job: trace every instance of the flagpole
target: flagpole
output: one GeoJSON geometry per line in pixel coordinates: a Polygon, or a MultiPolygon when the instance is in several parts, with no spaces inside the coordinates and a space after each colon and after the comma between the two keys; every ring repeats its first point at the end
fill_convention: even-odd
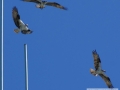
{"type": "Polygon", "coordinates": [[[1,17],[0,20],[1,18],[0,22],[1,20],[0,29],[0,90],[3,90],[3,0],[1,0],[0,4],[1,8],[0,11],[1,9],[0,13],[1,17]]]}
{"type": "Polygon", "coordinates": [[[25,90],[28,90],[28,63],[27,50],[27,44],[24,44],[24,48],[25,60],[25,90]]]}

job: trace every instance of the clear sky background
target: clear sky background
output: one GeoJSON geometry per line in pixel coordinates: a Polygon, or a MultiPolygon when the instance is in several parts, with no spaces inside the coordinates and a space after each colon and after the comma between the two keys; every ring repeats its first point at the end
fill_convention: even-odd
{"type": "Polygon", "coordinates": [[[36,3],[23,2],[19,0],[4,0],[4,90],[23,90],[25,89],[24,52],[24,44],[28,44],[28,51],[29,73],[29,90],[86,90],[86,88],[107,88],[106,84],[99,76],[95,77],[89,73],[90,68],[94,68],[93,58],[92,51],[96,49],[101,59],[102,63],[102,67],[106,72],[106,73],[110,78],[114,87],[120,89],[120,0],[72,0],[74,1],[66,0],[47,0],[52,2],[53,1],[58,3],[68,8],[67,11],[59,9],[54,7],[48,6],[42,10],[35,7],[36,3]],[[19,13],[24,23],[28,24],[30,29],[34,32],[31,34],[25,35],[21,33],[18,34],[14,33],[15,25],[12,18],[12,9],[15,5],[18,9],[19,13]]]}

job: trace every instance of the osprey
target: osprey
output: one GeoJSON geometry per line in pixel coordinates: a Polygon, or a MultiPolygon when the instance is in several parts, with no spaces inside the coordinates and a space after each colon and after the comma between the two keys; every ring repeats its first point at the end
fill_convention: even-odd
{"type": "Polygon", "coordinates": [[[14,32],[19,33],[21,30],[21,33],[25,34],[29,34],[33,32],[28,28],[28,25],[23,23],[21,19],[20,21],[20,16],[18,12],[18,9],[15,7],[13,7],[12,14],[13,20],[15,24],[18,28],[14,30],[14,32]]]}
{"type": "Polygon", "coordinates": [[[62,9],[67,10],[67,8],[66,8],[63,6],[62,6],[59,4],[55,2],[50,2],[39,0],[21,0],[27,2],[32,2],[37,3],[36,7],[41,9],[45,8],[45,5],[52,6],[62,9]]]}
{"type": "Polygon", "coordinates": [[[96,50],[92,52],[94,60],[94,64],[95,70],[91,69],[90,68],[90,73],[94,75],[95,76],[99,75],[105,82],[108,87],[109,88],[113,88],[113,86],[109,77],[104,74],[104,72],[107,72],[104,70],[102,70],[101,65],[101,61],[99,56],[96,51],[96,50]]]}

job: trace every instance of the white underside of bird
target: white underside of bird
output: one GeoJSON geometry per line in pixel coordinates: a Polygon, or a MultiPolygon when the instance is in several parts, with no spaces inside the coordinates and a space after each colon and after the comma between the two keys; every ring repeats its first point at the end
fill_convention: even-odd
{"type": "Polygon", "coordinates": [[[22,20],[19,20],[19,22],[20,28],[15,29],[14,31],[17,33],[19,33],[21,31],[28,31],[29,30],[28,25],[29,24],[24,24],[22,20]]]}
{"type": "Polygon", "coordinates": [[[35,6],[38,8],[44,8],[45,7],[45,3],[42,2],[38,4],[35,6]]]}
{"type": "Polygon", "coordinates": [[[28,30],[29,29],[26,24],[23,23],[22,20],[19,20],[20,25],[20,29],[23,30],[28,30]]]}

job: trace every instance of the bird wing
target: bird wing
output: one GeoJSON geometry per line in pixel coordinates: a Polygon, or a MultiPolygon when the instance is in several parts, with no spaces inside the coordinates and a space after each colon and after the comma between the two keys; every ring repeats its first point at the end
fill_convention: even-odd
{"type": "Polygon", "coordinates": [[[62,6],[59,4],[55,2],[47,2],[46,5],[52,6],[62,9],[67,10],[67,8],[66,8],[63,6],[62,6]]]}
{"type": "Polygon", "coordinates": [[[114,88],[111,82],[110,78],[102,74],[99,74],[100,76],[105,82],[109,89],[110,88],[114,88]]]}
{"type": "Polygon", "coordinates": [[[19,23],[20,17],[20,16],[18,12],[18,9],[15,7],[13,7],[12,14],[13,19],[15,24],[19,29],[20,27],[19,23]]]}
{"type": "Polygon", "coordinates": [[[40,3],[41,0],[22,0],[20,1],[31,2],[40,3]]]}
{"type": "Polygon", "coordinates": [[[92,52],[94,60],[94,66],[97,71],[100,67],[101,69],[101,61],[99,56],[96,51],[96,50],[92,52]]]}

